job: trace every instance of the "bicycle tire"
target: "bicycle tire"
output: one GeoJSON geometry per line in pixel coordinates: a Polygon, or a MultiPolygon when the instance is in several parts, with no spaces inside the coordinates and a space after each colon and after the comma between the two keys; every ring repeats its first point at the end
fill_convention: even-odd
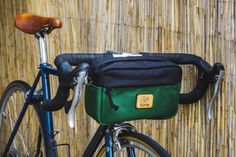
{"type": "MultiPolygon", "coordinates": [[[[123,157],[128,157],[135,156],[142,157],[146,157],[147,155],[153,157],[170,157],[170,156],[166,150],[159,144],[149,137],[140,133],[134,132],[126,132],[128,133],[123,133],[119,135],[118,140],[119,141],[121,146],[121,150],[117,150],[116,147],[113,147],[113,156],[118,157],[116,156],[123,157]],[[135,154],[131,155],[131,148],[133,148],[135,154]]],[[[105,157],[106,155],[106,148],[105,143],[98,152],[96,156],[99,157],[105,157]]]]}
{"type": "MultiPolygon", "coordinates": [[[[10,148],[8,154],[9,157],[20,156],[38,156],[43,157],[46,152],[46,146],[48,146],[45,139],[44,135],[43,120],[42,121],[43,116],[43,112],[40,105],[30,105],[27,110],[18,130],[16,135],[10,148]],[[33,117],[32,114],[36,114],[37,118],[33,117]]],[[[22,108],[24,103],[21,101],[24,101],[26,92],[30,91],[30,86],[26,82],[17,80],[19,81],[14,81],[8,85],[3,94],[0,103],[0,139],[1,143],[0,148],[0,155],[1,157],[3,152],[12,130],[14,128],[14,124],[22,108]]]]}

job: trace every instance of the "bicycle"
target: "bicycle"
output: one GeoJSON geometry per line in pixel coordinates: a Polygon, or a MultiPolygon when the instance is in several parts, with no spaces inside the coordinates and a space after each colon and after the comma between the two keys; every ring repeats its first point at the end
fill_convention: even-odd
{"type": "MultiPolygon", "coordinates": [[[[112,52],[97,54],[62,54],[57,56],[55,60],[55,64],[58,68],[53,68],[47,61],[47,55],[45,39],[46,35],[50,34],[54,29],[63,27],[60,19],[56,18],[39,16],[26,13],[17,14],[15,21],[17,28],[26,33],[35,35],[39,42],[40,54],[40,60],[39,71],[32,86],[23,81],[18,80],[10,83],[3,93],[0,106],[0,137],[1,141],[0,150],[0,155],[13,157],[16,156],[39,156],[54,157],[58,156],[57,149],[59,145],[54,138],[56,133],[53,129],[52,111],[56,111],[65,108],[65,112],[68,113],[68,122],[70,127],[74,127],[75,108],[79,100],[81,91],[84,85],[91,83],[88,75],[90,72],[90,67],[97,59],[106,57],[108,55],[116,55],[125,57],[134,56],[144,56],[152,58],[158,58],[162,60],[167,60],[174,63],[182,65],[187,64],[192,64],[196,66],[198,70],[198,79],[196,87],[190,93],[180,94],[179,101],[180,104],[189,104],[197,101],[203,97],[207,88],[210,83],[215,83],[215,91],[210,103],[208,110],[208,115],[211,119],[212,113],[212,105],[219,90],[224,73],[224,66],[220,63],[215,63],[213,67],[208,63],[198,56],[187,54],[168,54],[146,53],[132,54],[112,52]],[[59,85],[55,97],[51,100],[49,78],[50,74],[59,77],[59,85]],[[34,110],[38,120],[36,124],[30,121],[31,114],[34,110]],[[72,101],[67,101],[69,94],[70,88],[74,88],[74,96],[72,101]],[[40,90],[35,90],[38,84],[41,78],[42,86],[40,90]],[[27,121],[26,126],[22,125],[27,134],[24,134],[20,124],[27,121]],[[9,138],[4,135],[8,133],[11,133],[9,138]],[[21,102],[24,106],[18,110],[21,102]],[[34,127],[30,127],[27,125],[34,125],[34,127]],[[22,117],[29,117],[26,120],[22,117]],[[28,135],[28,137],[23,137],[23,135],[28,135]],[[73,70],[72,66],[76,66],[73,70]]],[[[95,155],[95,151],[97,156],[104,156],[111,157],[115,155],[126,155],[132,157],[146,154],[150,156],[170,156],[168,152],[159,144],[149,137],[138,132],[131,124],[120,122],[107,125],[100,125],[85,151],[83,156],[88,157],[95,155]],[[105,143],[99,148],[103,139],[105,139],[105,143]]],[[[116,112],[117,106],[111,102],[111,106],[116,112]]],[[[65,145],[67,146],[69,150],[69,145],[65,145]]]]}

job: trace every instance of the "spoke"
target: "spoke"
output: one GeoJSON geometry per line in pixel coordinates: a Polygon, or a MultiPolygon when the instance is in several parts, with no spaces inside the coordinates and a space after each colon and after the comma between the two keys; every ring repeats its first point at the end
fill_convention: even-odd
{"type": "MultiPolygon", "coordinates": [[[[14,124],[12,123],[14,123],[11,117],[10,118],[10,113],[8,108],[9,117],[10,123],[11,132],[13,130],[14,126],[14,124]]],[[[13,146],[16,147],[16,144],[14,139],[13,142],[13,146]]]]}
{"type": "MultiPolygon", "coordinates": [[[[26,132],[22,133],[24,137],[25,141],[26,144],[27,142],[28,146],[27,144],[28,149],[26,149],[31,152],[26,152],[25,156],[26,155],[32,154],[32,153],[31,149],[28,148],[32,147],[32,145],[28,144],[31,142],[29,142],[30,140],[30,139],[29,139],[31,135],[30,136],[29,132],[24,131],[26,132]]],[[[27,123],[22,126],[23,127],[19,129],[25,130],[29,130],[29,119],[30,121],[29,117],[30,117],[28,114],[28,112],[25,114],[24,120],[25,119],[24,121],[26,122],[27,120],[27,123]]],[[[28,108],[28,110],[29,112],[30,108],[28,108]]],[[[32,140],[34,139],[31,139],[31,141],[32,140]]]]}
{"type": "MultiPolygon", "coordinates": [[[[38,138],[40,136],[36,136],[38,137],[34,139],[34,140],[30,145],[29,150],[32,150],[33,147],[34,147],[36,146],[32,144],[35,144],[36,140],[40,140],[38,138]]],[[[33,151],[32,153],[31,151],[32,155],[34,151],[35,152],[37,150],[33,150],[33,151]]],[[[42,148],[41,144],[40,143],[40,148],[42,148]]],[[[39,135],[39,132],[38,133],[39,135]]],[[[41,141],[41,143],[42,143],[42,142],[41,141]]]]}
{"type": "MultiPolygon", "coordinates": [[[[21,132],[20,127],[17,132],[17,134],[20,138],[21,141],[23,145],[23,147],[25,151],[26,153],[27,151],[27,147],[24,141],[24,139],[22,135],[21,136],[21,132]]],[[[13,132],[13,123],[15,126],[15,123],[9,115],[9,117],[11,125],[11,129],[13,132]]],[[[15,140],[13,140],[14,146],[16,148],[15,140]]],[[[29,153],[28,152],[28,154],[29,154],[29,153]]]]}
{"type": "MultiPolygon", "coordinates": [[[[14,116],[15,118],[12,119],[10,115],[10,114],[9,114],[9,118],[11,127],[11,130],[12,132],[15,125],[15,121],[16,122],[18,117],[16,109],[16,101],[15,102],[16,98],[14,99],[13,97],[13,104],[14,116]]],[[[25,141],[24,143],[24,138],[22,134],[21,128],[19,127],[17,131],[17,135],[18,135],[21,141],[23,146],[24,152],[29,155],[29,151],[28,153],[27,148],[25,141]]],[[[13,145],[15,149],[16,147],[16,142],[17,141],[13,140],[13,145]]],[[[16,97],[16,96],[15,92],[14,95],[14,97],[16,97]]],[[[8,109],[8,114],[9,112],[10,113],[9,110],[9,108],[8,109]]],[[[9,105],[7,106],[9,107],[9,105]]]]}
{"type": "Polygon", "coordinates": [[[155,156],[150,150],[143,145],[135,142],[132,142],[128,143],[122,146],[122,149],[119,151],[116,150],[114,153],[114,157],[118,156],[131,157],[137,157],[141,156],[146,157],[151,157],[155,156]]]}
{"type": "Polygon", "coordinates": [[[3,112],[3,118],[6,119],[7,117],[6,118],[6,114],[7,113],[3,112]]]}
{"type": "MultiPolygon", "coordinates": [[[[14,151],[13,149],[17,150],[16,151],[15,156],[22,157],[39,156],[41,151],[44,147],[44,142],[42,141],[41,143],[41,137],[37,136],[38,135],[41,128],[39,122],[34,118],[37,118],[37,110],[35,113],[35,109],[33,106],[29,107],[25,113],[21,123],[18,128],[15,136],[10,147],[10,150],[14,151]]],[[[0,125],[1,125],[0,132],[4,132],[0,134],[0,144],[0,153],[3,153],[1,149],[7,147],[5,146],[9,139],[13,131],[18,120],[19,116],[22,111],[24,105],[25,97],[24,93],[25,89],[20,87],[17,85],[9,89],[8,93],[5,96],[3,100],[4,100],[4,107],[0,112],[1,112],[0,125]]]]}

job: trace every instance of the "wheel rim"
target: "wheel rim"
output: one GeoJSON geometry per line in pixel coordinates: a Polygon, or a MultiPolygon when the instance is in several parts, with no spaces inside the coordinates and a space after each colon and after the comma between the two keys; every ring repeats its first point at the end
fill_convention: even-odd
{"type": "MultiPolygon", "coordinates": [[[[39,124],[37,120],[36,119],[37,116],[35,111],[34,110],[33,106],[29,106],[20,126],[14,139],[10,149],[9,153],[13,152],[14,149],[15,155],[20,156],[26,157],[29,156],[34,156],[37,151],[37,143],[39,132],[39,124]]],[[[25,92],[27,91],[20,88],[21,87],[16,88],[17,87],[10,89],[9,94],[6,95],[5,100],[3,100],[3,102],[0,113],[0,139],[1,143],[0,148],[0,154],[2,154],[5,148],[7,142],[14,127],[15,123],[22,108],[24,103],[25,97],[25,92]]]]}
{"type": "Polygon", "coordinates": [[[8,157],[19,157],[19,153],[15,148],[11,148],[9,152],[8,153],[8,157]]]}
{"type": "MultiPolygon", "coordinates": [[[[135,152],[135,157],[159,157],[159,155],[148,145],[142,141],[138,139],[130,137],[122,137],[119,139],[121,146],[121,150],[117,150],[116,148],[113,148],[113,156],[116,157],[130,157],[129,152],[127,148],[133,148],[135,152]]],[[[104,145],[103,147],[98,154],[97,157],[105,157],[106,155],[106,148],[104,145]]]]}

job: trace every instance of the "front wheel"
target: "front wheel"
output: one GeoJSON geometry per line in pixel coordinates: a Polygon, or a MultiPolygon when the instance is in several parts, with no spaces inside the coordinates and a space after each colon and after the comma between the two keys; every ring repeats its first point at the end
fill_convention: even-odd
{"type": "MultiPolygon", "coordinates": [[[[118,139],[120,143],[121,147],[121,149],[119,150],[115,147],[113,147],[113,156],[116,157],[147,157],[145,156],[152,157],[170,157],[170,156],[164,148],[149,137],[145,135],[139,133],[135,133],[131,132],[132,133],[124,133],[120,135],[119,135],[118,139]]],[[[101,149],[99,151],[97,155],[97,157],[105,157],[106,155],[106,147],[104,144],[101,149]]]]}
{"type": "MultiPolygon", "coordinates": [[[[45,145],[43,136],[42,132],[42,125],[41,123],[42,111],[39,105],[30,105],[27,110],[22,121],[14,139],[7,156],[10,157],[19,157],[17,156],[23,157],[40,156],[44,156],[45,152],[45,145]]],[[[0,155],[1,157],[8,141],[20,112],[21,112],[25,99],[26,93],[30,90],[30,86],[26,83],[22,81],[14,81],[7,87],[2,96],[0,103],[0,142],[1,140],[0,149],[0,155]]]]}

